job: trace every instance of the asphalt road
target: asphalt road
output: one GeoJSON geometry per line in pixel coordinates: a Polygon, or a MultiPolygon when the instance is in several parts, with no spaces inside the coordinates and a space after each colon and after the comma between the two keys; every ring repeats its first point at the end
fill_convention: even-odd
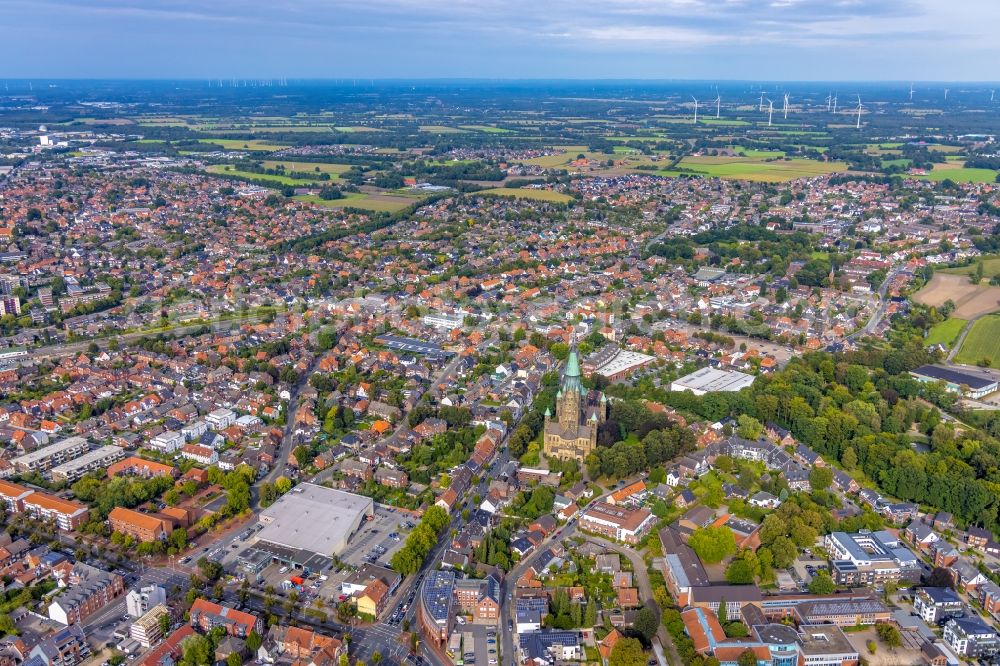
{"type": "Polygon", "coordinates": [[[893,269],[888,273],[885,279],[880,286],[877,293],[879,301],[876,311],[865,326],[844,338],[852,342],[862,337],[872,334],[880,323],[884,317],[888,304],[885,297],[887,292],[888,287],[894,277],[902,271],[903,267],[900,266],[893,269]]]}
{"type": "Polygon", "coordinates": [[[310,365],[290,391],[290,399],[285,413],[286,419],[286,424],[283,431],[282,442],[276,454],[274,465],[265,476],[255,482],[256,487],[265,481],[272,483],[279,477],[286,473],[288,465],[288,458],[294,447],[294,440],[295,414],[299,406],[299,398],[302,391],[308,384],[309,379],[315,371],[322,358],[322,353],[317,353],[310,365]]]}

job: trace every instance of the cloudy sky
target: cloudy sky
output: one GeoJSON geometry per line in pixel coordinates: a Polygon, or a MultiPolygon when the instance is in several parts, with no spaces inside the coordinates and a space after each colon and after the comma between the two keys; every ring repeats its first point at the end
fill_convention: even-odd
{"type": "Polygon", "coordinates": [[[1000,0],[120,0],[0,0],[0,77],[106,77],[161,78],[301,77],[322,78],[352,77],[619,78],[787,80],[996,80],[1000,53],[1000,0]]]}

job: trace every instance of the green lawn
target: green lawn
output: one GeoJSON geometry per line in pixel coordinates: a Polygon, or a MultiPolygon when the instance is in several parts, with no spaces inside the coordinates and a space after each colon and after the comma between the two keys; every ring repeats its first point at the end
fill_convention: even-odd
{"type": "Polygon", "coordinates": [[[924,343],[929,346],[937,344],[941,344],[951,348],[966,324],[966,320],[957,318],[949,318],[944,321],[937,324],[930,329],[924,343]]]}
{"type": "Polygon", "coordinates": [[[971,328],[954,360],[958,363],[975,365],[984,360],[988,361],[991,367],[1000,367],[1000,326],[1000,315],[988,315],[976,321],[971,328]]]}
{"type": "Polygon", "coordinates": [[[496,188],[476,192],[477,195],[496,196],[502,196],[558,203],[565,203],[571,201],[572,197],[564,194],[548,190],[540,189],[497,188],[496,188]]]}

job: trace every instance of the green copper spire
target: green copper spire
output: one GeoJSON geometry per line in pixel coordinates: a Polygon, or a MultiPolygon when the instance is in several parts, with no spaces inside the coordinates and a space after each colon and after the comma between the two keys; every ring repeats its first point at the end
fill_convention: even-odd
{"type": "Polygon", "coordinates": [[[563,378],[563,383],[561,389],[562,392],[568,392],[572,390],[580,391],[582,387],[580,380],[581,375],[578,357],[575,350],[570,352],[566,365],[563,378]]]}
{"type": "Polygon", "coordinates": [[[566,368],[564,373],[565,377],[580,377],[581,375],[578,357],[575,350],[570,352],[567,362],[566,368]]]}

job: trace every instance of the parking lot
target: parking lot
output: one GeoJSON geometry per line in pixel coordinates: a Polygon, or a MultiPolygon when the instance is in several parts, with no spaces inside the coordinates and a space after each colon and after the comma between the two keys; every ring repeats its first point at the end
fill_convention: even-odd
{"type": "MultiPolygon", "coordinates": [[[[300,601],[307,603],[319,596],[326,603],[337,603],[341,595],[341,584],[352,571],[367,563],[388,567],[392,554],[404,544],[406,537],[416,524],[416,519],[407,513],[391,507],[376,505],[373,519],[364,522],[350,540],[347,549],[340,557],[345,567],[336,567],[315,573],[298,592],[300,601]]],[[[230,571],[238,571],[236,565],[240,554],[254,543],[257,527],[248,527],[228,540],[215,544],[203,554],[213,559],[221,559],[230,571]]],[[[272,562],[250,579],[261,588],[273,587],[276,591],[288,588],[291,578],[303,574],[300,569],[277,562],[272,562]]]]}
{"type": "Polygon", "coordinates": [[[492,625],[473,624],[457,625],[454,631],[463,633],[463,640],[462,655],[456,655],[456,658],[461,656],[466,664],[474,664],[474,666],[497,666],[499,659],[499,651],[496,626],[492,625]],[[474,655],[472,659],[468,659],[468,637],[472,637],[475,643],[474,650],[474,655]]]}
{"type": "Polygon", "coordinates": [[[376,504],[374,519],[363,524],[359,530],[351,539],[346,553],[341,556],[345,563],[356,567],[368,562],[387,566],[394,552],[402,547],[406,537],[416,524],[416,518],[395,508],[376,504]]]}
{"type": "Polygon", "coordinates": [[[817,572],[828,569],[826,560],[816,559],[803,555],[794,562],[792,568],[795,578],[803,585],[808,585],[817,572]]]}

